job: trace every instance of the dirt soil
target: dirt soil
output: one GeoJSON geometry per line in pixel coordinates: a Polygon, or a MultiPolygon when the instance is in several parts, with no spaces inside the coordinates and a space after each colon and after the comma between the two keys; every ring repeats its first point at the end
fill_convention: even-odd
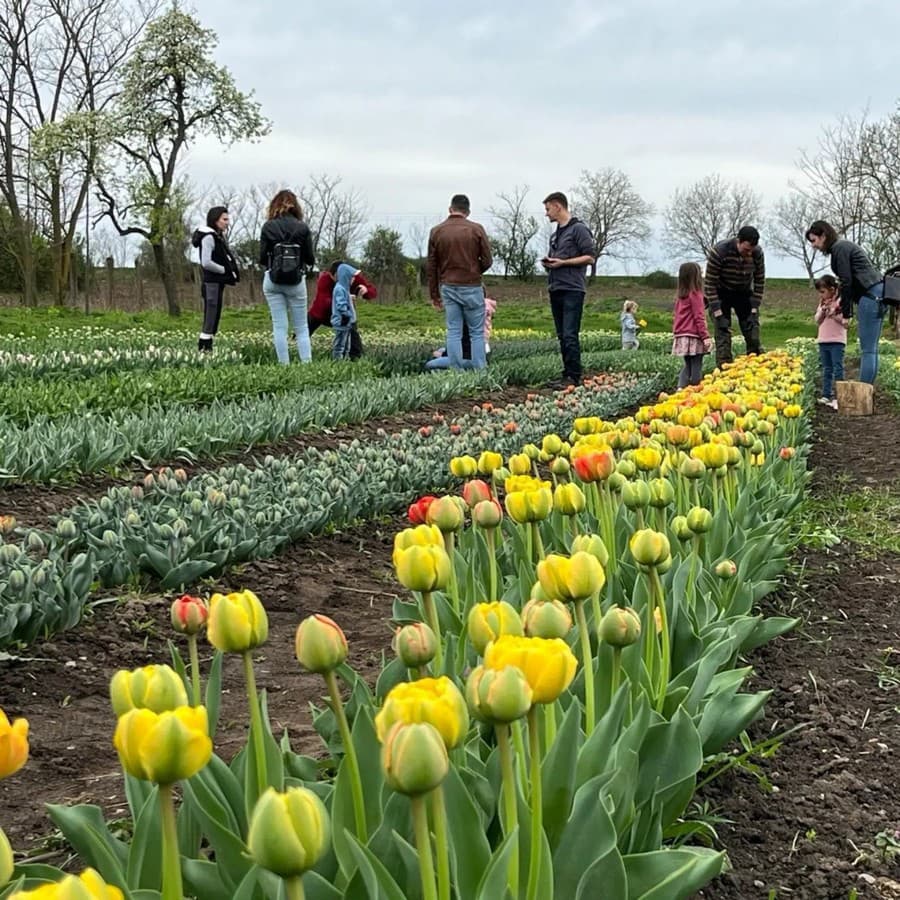
{"type": "MultiPolygon", "coordinates": [[[[728,850],[733,870],[697,896],[714,900],[747,900],[770,897],[847,900],[855,889],[860,898],[900,898],[900,858],[877,846],[878,841],[900,841],[900,795],[897,772],[900,743],[900,629],[895,608],[900,582],[900,557],[864,560],[846,543],[824,552],[800,547],[784,587],[765,601],[767,612],[800,616],[805,620],[797,631],[752,654],[753,688],[773,690],[764,718],[751,729],[754,742],[802,724],[760,768],[773,788],[766,792],[751,773],[736,769],[705,789],[701,798],[728,822],[716,826],[721,846],[728,850]]],[[[64,858],[42,806],[47,802],[100,804],[111,818],[125,811],[121,778],[111,740],[114,722],[106,691],[114,670],[167,660],[168,599],[143,596],[97,607],[80,628],[30,647],[21,659],[0,659],[0,706],[11,715],[24,715],[31,721],[31,761],[19,774],[0,783],[0,818],[15,848],[61,862],[64,858]]],[[[391,541],[401,521],[299,542],[278,558],[252,563],[218,583],[224,589],[250,588],[266,601],[271,621],[271,636],[256,658],[259,684],[268,690],[275,732],[287,726],[297,749],[314,753],[321,746],[311,727],[307,706],[324,694],[320,678],[302,673],[294,658],[293,635],[300,618],[316,610],[333,616],[348,632],[352,665],[371,682],[390,641],[389,615],[396,588],[390,569],[391,541]]],[[[894,446],[900,422],[884,401],[879,414],[866,420],[849,419],[826,410],[817,411],[813,490],[829,491],[829,471],[841,471],[871,486],[892,482],[897,474],[890,454],[872,449],[894,446]]],[[[246,716],[242,680],[236,660],[229,660],[218,748],[227,757],[242,740],[246,716]]],[[[429,421],[432,411],[397,418],[408,426],[429,421]]],[[[401,425],[368,425],[393,430],[401,425]]]]}

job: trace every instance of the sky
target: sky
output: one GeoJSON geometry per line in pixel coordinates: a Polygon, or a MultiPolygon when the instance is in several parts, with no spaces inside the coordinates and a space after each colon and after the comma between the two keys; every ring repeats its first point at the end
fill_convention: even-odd
{"type": "MultiPolygon", "coordinates": [[[[240,90],[254,91],[273,127],[261,141],[224,148],[206,139],[193,146],[185,170],[199,184],[245,185],[276,180],[297,188],[312,172],[336,175],[366,198],[371,223],[391,226],[405,235],[414,224],[439,222],[453,193],[466,192],[472,200],[472,218],[488,225],[498,192],[528,184],[534,215],[543,216],[541,200],[549,191],[571,189],[581,171],[613,166],[626,172],[641,195],[661,211],[677,190],[712,172],[751,185],[770,206],[798,177],[796,163],[803,149],[814,150],[822,130],[842,115],[882,117],[895,110],[900,90],[896,69],[896,36],[900,29],[900,4],[894,0],[757,0],[740,4],[708,0],[555,0],[512,0],[435,2],[399,0],[331,0],[327,4],[265,0],[193,0],[196,15],[220,37],[215,59],[229,67],[240,90]]],[[[802,275],[799,264],[770,255],[769,270],[774,275],[802,275]]],[[[658,233],[651,249],[651,262],[669,267],[672,263],[658,233]]]]}

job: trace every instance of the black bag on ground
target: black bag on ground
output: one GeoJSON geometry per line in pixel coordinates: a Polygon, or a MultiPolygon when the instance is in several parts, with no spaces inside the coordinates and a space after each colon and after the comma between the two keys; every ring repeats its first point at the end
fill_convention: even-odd
{"type": "Polygon", "coordinates": [[[269,271],[269,276],[273,283],[283,285],[294,285],[299,284],[303,276],[302,248],[300,244],[283,242],[275,243],[272,250],[269,271]]]}
{"type": "Polygon", "coordinates": [[[900,307],[900,265],[891,268],[886,271],[883,284],[883,302],[889,306],[896,307],[900,307]]]}

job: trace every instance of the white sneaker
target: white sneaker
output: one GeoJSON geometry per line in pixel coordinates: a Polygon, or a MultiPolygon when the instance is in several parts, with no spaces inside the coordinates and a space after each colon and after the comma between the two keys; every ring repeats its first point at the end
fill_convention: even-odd
{"type": "Polygon", "coordinates": [[[830,406],[832,402],[831,399],[827,398],[823,396],[823,397],[818,398],[818,403],[824,405],[830,406]]]}
{"type": "Polygon", "coordinates": [[[836,398],[831,399],[828,404],[832,409],[837,410],[838,408],[838,403],[836,398]]]}

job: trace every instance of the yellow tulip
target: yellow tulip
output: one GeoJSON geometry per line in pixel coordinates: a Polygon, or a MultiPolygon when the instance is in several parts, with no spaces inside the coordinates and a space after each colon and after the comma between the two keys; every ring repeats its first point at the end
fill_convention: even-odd
{"type": "Polygon", "coordinates": [[[562,440],[557,434],[548,434],[543,437],[541,447],[542,452],[549,457],[559,455],[562,449],[562,440]]]}
{"type": "Polygon", "coordinates": [[[595,557],[605,569],[609,560],[609,553],[604,542],[600,536],[595,534],[576,535],[572,542],[571,549],[572,553],[583,552],[589,553],[595,557]]]}
{"type": "Polygon", "coordinates": [[[267,640],[269,625],[265,609],[260,601],[252,591],[245,590],[224,595],[216,593],[211,596],[207,628],[207,636],[210,643],[217,649],[223,652],[246,652],[263,644],[267,640]]]}
{"type": "Polygon", "coordinates": [[[532,637],[551,638],[563,638],[570,630],[572,626],[572,617],[568,609],[564,604],[557,600],[531,599],[523,608],[521,617],[525,634],[532,637]]]}
{"type": "Polygon", "coordinates": [[[70,875],[55,883],[45,885],[29,890],[18,891],[10,896],[9,900],[123,900],[123,893],[119,888],[106,884],[98,873],[92,869],[86,869],[78,876],[70,875]]]}
{"type": "Polygon", "coordinates": [[[395,552],[395,567],[397,578],[406,589],[422,592],[429,592],[445,588],[450,578],[451,562],[443,546],[428,545],[424,546],[415,545],[395,552]]]}
{"type": "Polygon", "coordinates": [[[449,759],[447,749],[438,731],[429,722],[407,723],[398,721],[388,730],[382,741],[381,761],[387,784],[395,791],[411,796],[429,793],[441,784],[449,772],[449,759]]]}
{"type": "Polygon", "coordinates": [[[118,718],[133,709],[145,708],[157,713],[188,705],[188,698],[183,679],[168,665],[149,665],[131,671],[121,670],[115,673],[110,684],[110,695],[114,713],[118,718]]]}
{"type": "Polygon", "coordinates": [[[442,533],[436,525],[430,524],[423,524],[410,528],[406,528],[395,534],[392,556],[393,563],[396,569],[400,551],[413,546],[427,546],[432,545],[444,548],[444,542],[442,533]]]}
{"type": "Polygon", "coordinates": [[[502,636],[486,648],[484,666],[490,669],[502,669],[508,666],[514,666],[522,670],[532,690],[534,703],[552,703],[570,686],[577,668],[577,661],[571,650],[563,640],[532,637],[502,636]]]}
{"type": "Polygon", "coordinates": [[[20,718],[10,723],[4,711],[0,708],[0,779],[8,777],[18,771],[27,762],[29,750],[28,737],[29,726],[27,720],[20,718]]]}
{"type": "Polygon", "coordinates": [[[552,509],[553,499],[549,483],[544,482],[548,486],[533,490],[525,490],[508,493],[504,499],[506,511],[514,521],[520,524],[544,520],[549,514],[552,509]]]}
{"type": "Polygon", "coordinates": [[[270,787],[259,797],[251,817],[247,845],[254,862],[284,879],[300,876],[316,864],[330,845],[330,822],[327,810],[317,795],[307,788],[294,786],[281,793],[270,787]]]}
{"type": "Polygon", "coordinates": [[[435,500],[429,505],[426,515],[427,523],[438,528],[442,534],[456,532],[463,527],[465,519],[463,511],[466,507],[462,498],[446,495],[435,500]]]}
{"type": "Polygon", "coordinates": [[[691,532],[695,534],[700,534],[708,532],[712,528],[713,520],[712,513],[707,509],[703,507],[692,507],[688,512],[686,518],[686,523],[691,532]]]}
{"type": "Polygon", "coordinates": [[[671,553],[668,538],[663,533],[648,529],[640,529],[631,535],[629,542],[629,548],[636,562],[640,565],[650,567],[658,566],[663,563],[669,558],[671,553]]]}
{"type": "Polygon", "coordinates": [[[475,475],[477,468],[476,460],[472,456],[464,455],[465,456],[455,457],[450,460],[450,471],[455,477],[462,478],[469,478],[475,475]]]}
{"type": "Polygon", "coordinates": [[[490,451],[483,451],[477,462],[478,471],[482,474],[489,475],[495,470],[503,466],[503,458],[501,454],[490,451]]]}
{"type": "Polygon", "coordinates": [[[457,746],[464,740],[468,731],[469,723],[467,707],[464,698],[454,683],[446,675],[438,678],[423,678],[413,682],[401,682],[391,689],[375,719],[376,733],[383,744],[388,733],[396,723],[428,723],[437,730],[449,750],[457,746]]]}
{"type": "Polygon", "coordinates": [[[490,642],[497,639],[502,634],[523,635],[523,627],[519,614],[511,605],[504,601],[474,604],[469,613],[467,623],[468,638],[478,654],[483,655],[485,649],[490,642]]]}
{"type": "Polygon", "coordinates": [[[568,602],[576,602],[586,600],[601,590],[606,580],[604,571],[598,559],[592,554],[582,551],[576,551],[570,558],[556,554],[549,554],[537,564],[537,578],[548,598],[568,602]]]}
{"type": "Polygon", "coordinates": [[[14,867],[14,861],[12,849],[6,836],[2,828],[0,828],[0,891],[11,880],[14,867]]]}
{"type": "Polygon", "coordinates": [[[531,459],[526,453],[520,453],[510,457],[508,463],[508,468],[512,475],[525,475],[531,472],[531,459]]]}
{"type": "Polygon", "coordinates": [[[120,718],[115,731],[114,743],[124,769],[134,777],[164,785],[170,785],[177,781],[193,776],[207,764],[212,754],[212,743],[208,734],[207,710],[203,707],[185,706],[158,714],[146,709],[134,709],[120,718]]]}
{"type": "Polygon", "coordinates": [[[634,451],[632,458],[639,471],[649,472],[658,469],[662,461],[662,455],[659,450],[649,447],[642,447],[634,451]]]}
{"type": "Polygon", "coordinates": [[[586,498],[580,487],[575,482],[557,485],[553,495],[553,505],[563,516],[574,516],[582,512],[586,505],[586,498]]]}
{"type": "Polygon", "coordinates": [[[519,492],[533,492],[541,489],[550,487],[550,482],[539,479],[529,475],[512,475],[504,481],[504,488],[507,494],[519,492]]]}

